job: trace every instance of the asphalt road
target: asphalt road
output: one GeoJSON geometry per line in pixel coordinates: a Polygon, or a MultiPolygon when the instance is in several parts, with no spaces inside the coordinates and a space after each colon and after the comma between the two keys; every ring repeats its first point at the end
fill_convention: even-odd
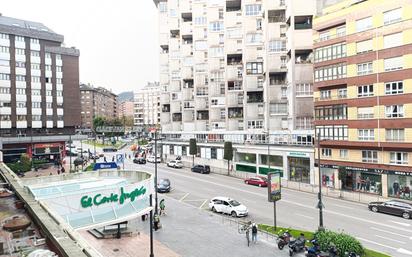
{"type": "MultiPolygon", "coordinates": [[[[324,197],[324,224],[327,229],[349,233],[357,238],[368,248],[387,253],[391,256],[397,256],[401,257],[412,256],[412,220],[406,220],[399,217],[370,212],[366,205],[332,198],[324,197]]],[[[169,195],[181,201],[207,211],[208,201],[215,196],[226,196],[236,199],[248,207],[250,213],[247,218],[259,223],[273,224],[274,217],[273,204],[267,201],[267,189],[244,184],[242,180],[236,178],[215,174],[204,174],[192,173],[188,168],[178,169],[169,168],[163,163],[158,165],[158,178],[170,178],[173,190],[169,195]]],[[[315,230],[319,223],[319,212],[316,207],[317,201],[317,195],[298,191],[284,189],[282,191],[282,199],[277,204],[277,226],[298,228],[306,230],[315,230]]],[[[154,164],[150,163],[143,165],[134,164],[131,160],[127,159],[125,163],[125,169],[138,169],[154,173],[154,164]]],[[[106,154],[108,161],[113,154],[106,154]]],[[[119,152],[125,151],[129,153],[128,149],[119,152]]]]}

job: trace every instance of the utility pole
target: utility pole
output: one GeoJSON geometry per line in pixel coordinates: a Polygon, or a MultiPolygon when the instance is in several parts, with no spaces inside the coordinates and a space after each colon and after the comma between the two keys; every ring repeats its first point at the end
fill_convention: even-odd
{"type": "MultiPolygon", "coordinates": [[[[149,219],[150,223],[150,253],[149,257],[154,257],[153,246],[153,209],[151,209],[150,212],[150,221],[149,219]]],[[[151,208],[153,206],[152,201],[152,194],[150,194],[150,204],[151,208]]]]}
{"type": "Polygon", "coordinates": [[[319,190],[318,197],[319,203],[318,201],[319,215],[319,226],[318,230],[324,230],[323,221],[323,212],[322,193],[322,184],[321,163],[320,150],[321,152],[320,141],[320,133],[318,133],[317,136],[317,140],[318,156],[318,160],[319,180],[318,178],[319,186],[319,190]]]}
{"type": "Polygon", "coordinates": [[[69,171],[71,174],[72,170],[72,142],[71,135],[69,135],[69,150],[70,148],[69,153],[69,158],[70,166],[69,171]]]}
{"type": "Polygon", "coordinates": [[[93,160],[94,158],[94,163],[96,163],[96,148],[97,134],[98,133],[94,132],[95,133],[94,144],[94,157],[93,160]]]}
{"type": "Polygon", "coordinates": [[[154,156],[155,164],[155,213],[157,216],[158,212],[158,198],[157,177],[158,179],[157,170],[157,128],[155,131],[155,152],[154,150],[155,158],[154,156]]]}

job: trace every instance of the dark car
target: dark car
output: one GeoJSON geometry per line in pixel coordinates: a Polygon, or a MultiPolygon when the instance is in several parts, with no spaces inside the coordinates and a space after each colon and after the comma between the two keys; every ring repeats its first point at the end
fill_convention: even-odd
{"type": "Polygon", "coordinates": [[[103,152],[117,152],[117,148],[113,147],[104,147],[103,150],[103,152]]]}
{"type": "Polygon", "coordinates": [[[170,192],[171,186],[170,180],[168,179],[160,179],[159,183],[158,181],[157,189],[158,193],[165,193],[170,192]]]}
{"type": "Polygon", "coordinates": [[[256,185],[260,187],[267,187],[268,185],[267,178],[258,176],[256,177],[252,177],[247,179],[246,178],[244,182],[247,184],[252,185],[256,185]]]}
{"type": "Polygon", "coordinates": [[[396,200],[389,200],[391,201],[383,202],[373,202],[369,203],[368,207],[370,211],[376,212],[380,212],[395,215],[400,216],[406,219],[410,219],[412,216],[412,204],[396,200]]]}
{"type": "Polygon", "coordinates": [[[133,161],[134,163],[139,164],[146,164],[146,159],[142,157],[137,157],[139,158],[134,158],[133,161]]]}
{"type": "Polygon", "coordinates": [[[197,172],[203,174],[205,174],[210,173],[210,169],[209,165],[196,165],[191,168],[192,172],[197,172]]]}

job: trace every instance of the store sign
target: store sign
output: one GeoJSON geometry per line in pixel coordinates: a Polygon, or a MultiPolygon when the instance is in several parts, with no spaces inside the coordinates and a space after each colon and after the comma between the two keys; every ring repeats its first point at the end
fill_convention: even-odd
{"type": "MultiPolygon", "coordinates": [[[[399,175],[410,176],[412,176],[412,170],[407,172],[403,171],[386,170],[382,169],[372,169],[359,167],[343,166],[346,170],[346,171],[357,172],[367,172],[379,174],[399,175]]],[[[321,164],[321,168],[326,168],[339,169],[340,166],[338,165],[321,164]]]]}
{"type": "Polygon", "coordinates": [[[129,193],[125,192],[123,187],[120,188],[120,194],[112,193],[109,195],[103,196],[103,195],[99,193],[95,195],[91,196],[87,195],[82,197],[80,201],[83,208],[86,208],[94,206],[98,206],[102,204],[109,203],[115,203],[124,204],[127,199],[130,199],[130,202],[134,202],[139,196],[144,195],[147,191],[145,187],[141,186],[140,188],[136,188],[136,189],[129,193]]]}
{"type": "Polygon", "coordinates": [[[296,157],[304,157],[309,158],[310,156],[310,154],[309,153],[301,152],[287,152],[288,157],[289,156],[296,157]]]}
{"type": "Polygon", "coordinates": [[[94,164],[93,169],[93,170],[106,169],[115,169],[117,168],[117,164],[114,162],[109,162],[105,163],[98,163],[94,164]]]}
{"type": "Polygon", "coordinates": [[[36,148],[35,147],[34,152],[36,155],[43,154],[59,154],[60,152],[60,147],[58,146],[56,147],[50,147],[40,148],[36,148]]]}
{"type": "Polygon", "coordinates": [[[268,180],[269,184],[268,189],[268,201],[271,202],[275,202],[279,200],[281,200],[281,173],[277,172],[276,173],[270,172],[272,173],[268,173],[268,180]]]}

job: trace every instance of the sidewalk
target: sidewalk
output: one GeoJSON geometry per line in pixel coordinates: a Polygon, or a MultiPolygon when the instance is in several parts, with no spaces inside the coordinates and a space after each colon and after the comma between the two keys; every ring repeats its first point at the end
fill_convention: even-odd
{"type": "MultiPolygon", "coordinates": [[[[237,256],[244,257],[250,257],[257,256],[262,257],[285,256],[289,255],[287,249],[282,251],[278,250],[274,242],[262,241],[263,235],[258,233],[258,243],[247,246],[247,242],[244,234],[239,234],[237,230],[237,226],[227,226],[228,222],[223,223],[223,219],[205,210],[199,209],[164,195],[159,194],[159,200],[165,198],[167,215],[161,217],[162,228],[154,233],[154,238],[183,257],[208,257],[212,256],[217,257],[237,256]]],[[[138,230],[143,231],[148,235],[149,231],[147,221],[143,222],[139,220],[136,223],[138,230]]],[[[294,256],[301,256],[297,254],[294,256]]]]}

